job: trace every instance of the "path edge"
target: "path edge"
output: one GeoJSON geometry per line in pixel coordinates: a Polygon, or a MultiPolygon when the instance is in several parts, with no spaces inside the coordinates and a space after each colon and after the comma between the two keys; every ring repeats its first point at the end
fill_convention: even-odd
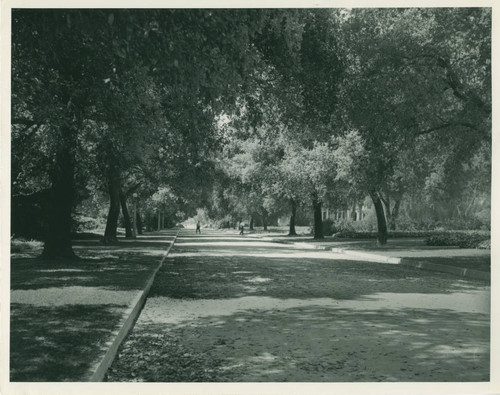
{"type": "Polygon", "coordinates": [[[338,248],[327,246],[321,246],[309,244],[305,242],[297,242],[285,240],[271,240],[274,242],[292,245],[300,248],[321,250],[328,251],[339,254],[343,254],[358,258],[362,260],[380,263],[399,264],[415,268],[416,269],[453,274],[464,278],[487,281],[491,281],[491,276],[490,272],[484,272],[476,270],[427,262],[423,258],[416,262],[406,258],[390,257],[381,254],[362,252],[364,251],[351,250],[343,248],[338,248]]]}
{"type": "Polygon", "coordinates": [[[410,261],[404,258],[403,257],[401,264],[412,267],[418,269],[439,272],[448,273],[467,278],[471,279],[487,281],[491,281],[491,276],[490,272],[485,272],[477,270],[446,265],[438,264],[427,262],[423,260],[419,261],[410,261]]]}
{"type": "Polygon", "coordinates": [[[154,270],[142,291],[135,297],[128,310],[130,311],[129,315],[125,320],[122,326],[118,331],[114,339],[108,343],[111,343],[106,353],[87,381],[92,382],[102,382],[107,371],[116,357],[120,346],[133,327],[144,305],[157,273],[164,263],[171,249],[174,245],[180,230],[177,230],[177,232],[158,265],[154,270]]]}

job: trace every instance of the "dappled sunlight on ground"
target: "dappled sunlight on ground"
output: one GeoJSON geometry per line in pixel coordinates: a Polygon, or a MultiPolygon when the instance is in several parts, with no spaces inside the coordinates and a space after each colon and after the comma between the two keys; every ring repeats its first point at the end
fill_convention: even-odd
{"type": "Polygon", "coordinates": [[[80,304],[87,305],[122,305],[127,306],[139,291],[128,291],[110,290],[103,288],[95,287],[69,286],[67,287],[39,288],[34,290],[15,290],[11,291],[11,303],[28,304],[36,306],[45,306],[43,307],[80,304]]]}
{"type": "Polygon", "coordinates": [[[121,239],[119,245],[101,245],[98,240],[75,241],[74,246],[75,253],[82,258],[76,261],[37,259],[35,252],[24,258],[14,253],[11,260],[11,304],[10,361],[12,381],[84,381],[90,369],[107,352],[107,342],[114,338],[113,332],[120,324],[132,301],[144,287],[147,280],[164,255],[174,236],[163,234],[159,236],[142,236],[134,240],[121,239]]]}
{"type": "MultiPolygon", "coordinates": [[[[270,245],[269,242],[259,241],[226,241],[222,241],[214,241],[209,243],[208,245],[211,249],[212,246],[224,247],[226,249],[232,249],[236,247],[243,247],[247,248],[260,247],[265,247],[268,249],[290,249],[289,245],[275,243],[270,245]]],[[[207,247],[207,243],[201,241],[199,242],[184,242],[180,241],[177,245],[182,248],[187,247],[207,247]]]]}
{"type": "Polygon", "coordinates": [[[191,243],[198,243],[202,242],[204,244],[211,243],[209,244],[220,242],[241,242],[248,239],[240,235],[230,236],[226,235],[208,236],[194,236],[188,237],[184,235],[177,238],[176,243],[182,244],[191,243]]]}
{"type": "MultiPolygon", "coordinates": [[[[184,353],[201,354],[214,360],[219,368],[212,381],[444,381],[483,381],[489,378],[489,321],[483,314],[458,312],[444,309],[370,309],[370,305],[354,310],[349,306],[333,308],[321,304],[329,301],[296,301],[286,303],[255,298],[247,301],[248,305],[227,311],[227,303],[238,303],[234,301],[206,301],[195,316],[189,316],[190,305],[179,306],[176,301],[168,301],[171,314],[180,314],[187,318],[184,322],[160,322],[156,317],[164,313],[150,304],[144,309],[152,314],[140,318],[130,339],[131,343],[141,339],[141,353],[149,354],[146,340],[152,336],[173,338],[182,343],[184,353]],[[261,302],[274,309],[262,309],[256,305],[261,302]],[[209,303],[223,303],[217,308],[209,303]]],[[[133,371],[148,382],[149,369],[155,369],[156,358],[151,353],[148,367],[133,371]]],[[[167,375],[155,377],[155,381],[178,381],[175,371],[167,375]]],[[[119,363],[122,358],[126,360],[131,357],[126,353],[121,355],[113,369],[127,369],[119,363]]],[[[175,361],[184,355],[169,354],[170,360],[175,361]]]]}
{"type": "Polygon", "coordinates": [[[204,237],[176,244],[157,276],[150,295],[133,331],[121,350],[119,359],[113,364],[108,377],[109,381],[129,381],[131,377],[139,381],[292,381],[323,382],[390,381],[485,381],[489,379],[489,330],[490,288],[484,282],[459,279],[453,275],[420,271],[404,266],[352,260],[327,252],[295,249],[285,245],[243,240],[221,242],[217,238],[203,242],[204,237]],[[140,349],[141,356],[136,364],[132,362],[140,349]]]}
{"type": "Polygon", "coordinates": [[[88,305],[44,306],[29,304],[11,304],[10,338],[10,381],[81,381],[82,372],[86,372],[94,361],[97,352],[101,350],[122,315],[122,309],[114,305],[88,305]]]}
{"type": "MultiPolygon", "coordinates": [[[[441,310],[453,312],[489,314],[489,291],[479,291],[463,293],[453,293],[445,295],[439,294],[411,294],[379,293],[371,295],[360,300],[337,300],[330,298],[302,299],[281,299],[264,296],[248,296],[239,298],[211,300],[207,299],[199,299],[193,300],[162,297],[153,297],[149,298],[139,321],[149,321],[153,323],[178,324],[204,317],[233,315],[237,312],[262,310],[279,311],[296,308],[319,307],[331,309],[348,309],[354,311],[368,311],[377,309],[386,310],[413,309],[422,309],[441,310]]],[[[420,319],[414,322],[424,324],[425,320],[420,319]]]]}
{"type": "Polygon", "coordinates": [[[305,250],[298,250],[290,249],[290,247],[279,252],[275,252],[276,250],[265,248],[258,249],[258,248],[245,246],[245,249],[234,250],[230,248],[224,249],[214,249],[198,251],[174,252],[168,255],[168,259],[172,259],[178,257],[207,257],[228,256],[232,257],[236,256],[245,257],[276,258],[295,258],[318,259],[334,259],[354,261],[359,261],[360,257],[357,257],[329,252],[325,252],[305,250]]]}

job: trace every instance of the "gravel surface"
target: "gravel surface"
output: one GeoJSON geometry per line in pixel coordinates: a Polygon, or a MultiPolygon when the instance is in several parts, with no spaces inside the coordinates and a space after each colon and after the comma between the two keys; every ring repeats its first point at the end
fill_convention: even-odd
{"type": "Polygon", "coordinates": [[[107,381],[188,382],[192,381],[269,382],[293,381],[300,382],[425,381],[485,381],[489,379],[490,288],[485,282],[464,280],[449,274],[420,271],[405,266],[349,260],[328,252],[328,260],[321,251],[304,251],[255,240],[211,233],[196,237],[184,230],[157,276],[150,295],[133,331],[120,350],[119,356],[108,372],[107,381]]]}

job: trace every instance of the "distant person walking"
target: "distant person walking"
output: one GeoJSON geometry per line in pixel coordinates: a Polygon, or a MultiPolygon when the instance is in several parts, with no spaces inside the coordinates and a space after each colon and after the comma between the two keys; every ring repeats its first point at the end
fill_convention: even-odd
{"type": "Polygon", "coordinates": [[[201,234],[201,226],[200,221],[198,221],[196,227],[196,234],[199,234],[197,233],[201,234]]]}
{"type": "Polygon", "coordinates": [[[244,233],[244,225],[243,222],[240,226],[240,233],[238,234],[243,235],[244,233]]]}

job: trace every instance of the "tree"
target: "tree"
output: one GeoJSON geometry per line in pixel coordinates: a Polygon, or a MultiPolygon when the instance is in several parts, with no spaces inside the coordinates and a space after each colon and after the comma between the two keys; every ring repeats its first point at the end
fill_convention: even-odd
{"type": "MultiPolygon", "coordinates": [[[[412,182],[422,183],[424,179],[413,177],[406,153],[413,151],[426,140],[430,140],[448,159],[460,157],[448,152],[473,151],[489,137],[491,110],[489,95],[489,30],[490,16],[488,9],[374,9],[370,10],[354,10],[348,14],[344,28],[350,62],[342,94],[345,103],[344,130],[356,130],[358,136],[353,144],[363,146],[363,166],[355,165],[355,171],[348,172],[349,178],[372,197],[379,226],[379,244],[385,244],[387,240],[387,217],[393,224],[404,192],[413,188],[412,182]],[[396,201],[391,210],[391,199],[396,201]]],[[[460,162],[468,161],[466,155],[458,161],[451,161],[444,167],[454,171],[460,168],[460,162]]],[[[354,135],[345,134],[347,140],[354,135]]],[[[455,175],[448,180],[457,179],[455,175]]]]}
{"type": "Polygon", "coordinates": [[[75,160],[79,145],[79,133],[83,126],[94,84],[102,77],[105,65],[103,53],[95,54],[102,48],[89,44],[94,40],[98,41],[103,38],[101,32],[95,32],[92,27],[99,23],[102,12],[97,13],[91,24],[89,18],[90,14],[77,10],[14,10],[12,22],[12,47],[13,65],[12,72],[13,124],[31,124],[46,135],[44,139],[47,143],[47,152],[53,161],[48,169],[50,188],[48,203],[47,228],[43,256],[49,258],[59,257],[74,258],[70,240],[71,218],[75,195],[75,160]],[[91,61],[84,62],[74,61],[82,57],[91,61]]]}
{"type": "MultiPolygon", "coordinates": [[[[13,14],[13,122],[18,125],[45,126],[42,130],[49,135],[46,141],[51,143],[48,150],[55,160],[49,170],[51,194],[44,252],[45,257],[74,257],[70,237],[72,210],[76,193],[75,174],[79,165],[75,152],[86,143],[81,139],[80,132],[88,121],[94,121],[98,114],[107,114],[99,110],[95,101],[110,86],[120,86],[117,82],[135,67],[143,66],[162,89],[162,98],[165,111],[185,107],[182,113],[188,117],[191,110],[201,108],[194,113],[217,111],[231,107],[246,76],[253,66],[256,51],[251,42],[264,26],[272,20],[274,13],[263,10],[16,10],[13,14]]],[[[113,202],[107,236],[113,240],[119,196],[116,192],[119,186],[120,169],[111,164],[106,172],[113,202]]],[[[116,118],[110,117],[99,121],[99,127],[107,126],[108,131],[116,130],[116,118]]],[[[198,132],[207,124],[201,123],[192,132],[195,139],[203,137],[198,132]]],[[[109,147],[119,156],[122,152],[110,138],[109,147]]],[[[31,131],[20,127],[24,134],[31,131]]],[[[109,156],[113,163],[119,160],[109,156]]]]}

